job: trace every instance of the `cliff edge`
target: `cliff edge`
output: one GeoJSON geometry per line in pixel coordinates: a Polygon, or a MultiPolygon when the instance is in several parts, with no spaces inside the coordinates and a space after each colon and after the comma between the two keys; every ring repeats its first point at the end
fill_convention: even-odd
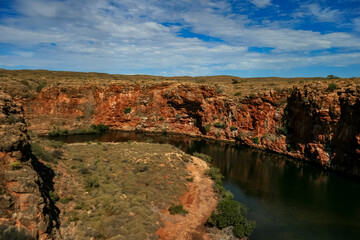
{"type": "Polygon", "coordinates": [[[40,163],[31,153],[31,148],[21,105],[12,101],[10,96],[0,91],[0,178],[1,193],[0,198],[0,239],[52,239],[55,234],[56,236],[57,214],[56,208],[49,196],[49,192],[52,187],[52,174],[47,167],[40,163]]]}

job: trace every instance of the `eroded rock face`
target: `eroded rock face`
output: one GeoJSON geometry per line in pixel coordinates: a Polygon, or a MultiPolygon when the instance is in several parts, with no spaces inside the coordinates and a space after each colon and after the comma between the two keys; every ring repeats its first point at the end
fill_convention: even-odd
{"type": "Polygon", "coordinates": [[[288,100],[288,104],[285,110],[287,114],[283,117],[287,122],[286,124],[288,133],[286,140],[294,155],[313,161],[322,165],[328,167],[355,175],[360,175],[360,156],[359,152],[360,147],[359,143],[360,125],[360,89],[342,89],[332,92],[315,90],[310,88],[295,89],[288,100]]]}
{"type": "Polygon", "coordinates": [[[55,129],[71,129],[88,127],[92,124],[104,124],[116,129],[182,133],[207,137],[222,140],[238,141],[243,144],[266,149],[304,159],[332,168],[352,174],[359,175],[360,173],[352,168],[359,160],[358,154],[360,150],[359,143],[360,136],[359,129],[359,89],[345,88],[332,92],[326,91],[326,85],[319,89],[312,87],[275,92],[271,91],[258,95],[252,95],[239,100],[234,100],[216,92],[214,88],[192,84],[178,84],[165,82],[147,86],[142,86],[134,84],[118,84],[109,86],[93,85],[89,86],[67,87],[61,86],[44,88],[33,100],[23,102],[27,119],[31,124],[31,129],[45,133],[55,129]]]}
{"type": "Polygon", "coordinates": [[[54,214],[54,205],[49,198],[48,186],[51,186],[51,178],[44,180],[48,169],[32,157],[26,125],[23,117],[21,105],[14,103],[8,95],[0,92],[0,195],[0,239],[50,239],[53,235],[53,229],[56,224],[56,214],[54,214]]]}
{"type": "Polygon", "coordinates": [[[65,129],[71,129],[81,127],[85,124],[105,124],[116,129],[159,131],[167,130],[168,131],[208,136],[220,139],[234,140],[240,132],[247,132],[258,137],[268,133],[275,134],[276,129],[281,123],[282,107],[278,105],[277,101],[286,95],[271,92],[252,98],[246,98],[239,103],[222,95],[216,94],[214,89],[209,87],[178,84],[163,83],[157,85],[142,87],[135,85],[113,85],[109,87],[91,86],[74,88],[58,87],[44,89],[37,98],[29,102],[24,102],[27,119],[31,122],[31,129],[46,132],[56,128],[65,129]]]}

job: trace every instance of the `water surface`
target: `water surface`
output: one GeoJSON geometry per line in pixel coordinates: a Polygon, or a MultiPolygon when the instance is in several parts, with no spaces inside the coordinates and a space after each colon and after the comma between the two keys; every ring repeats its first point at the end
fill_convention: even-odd
{"type": "Polygon", "coordinates": [[[356,239],[360,239],[360,182],[343,176],[325,171],[315,166],[291,159],[281,155],[220,142],[201,140],[179,135],[161,135],[134,133],[129,132],[112,131],[101,135],[86,135],[59,137],[55,139],[70,143],[96,140],[104,142],[123,142],[131,140],[148,141],[171,144],[188,153],[199,152],[212,156],[215,164],[219,167],[225,177],[224,186],[234,194],[236,200],[246,205],[249,209],[248,218],[257,221],[257,226],[250,239],[356,239]]]}

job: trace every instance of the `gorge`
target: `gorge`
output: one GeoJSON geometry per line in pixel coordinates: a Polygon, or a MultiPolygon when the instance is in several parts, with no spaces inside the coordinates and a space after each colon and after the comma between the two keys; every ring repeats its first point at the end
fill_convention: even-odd
{"type": "MultiPolygon", "coordinates": [[[[253,233],[255,240],[269,234],[285,239],[289,236],[297,236],[301,239],[306,239],[307,235],[300,235],[302,231],[311,232],[312,227],[319,225],[318,237],[324,236],[323,231],[342,228],[341,232],[333,230],[333,236],[358,236],[357,193],[351,194],[351,189],[359,189],[358,181],[323,172],[322,168],[353,177],[359,177],[360,143],[360,88],[358,79],[290,79],[291,84],[284,84],[283,79],[267,79],[262,82],[275,81],[263,89],[256,88],[251,81],[224,76],[197,79],[183,77],[165,78],[150,76],[120,76],[91,73],[76,73],[37,71],[11,71],[1,70],[1,89],[4,93],[2,129],[2,165],[7,166],[20,161],[22,168],[17,173],[32,171],[31,180],[23,178],[22,185],[34,181],[32,190],[20,190],[26,195],[37,192],[38,212],[42,212],[37,219],[21,219],[4,211],[2,216],[14,226],[18,218],[17,226],[22,226],[40,239],[59,236],[59,211],[52,201],[50,191],[54,192],[53,176],[50,169],[36,159],[29,151],[29,140],[26,134],[26,125],[30,134],[48,134],[54,136],[65,135],[64,141],[77,141],[82,138],[104,142],[115,141],[117,132],[110,132],[97,139],[87,135],[69,135],[88,132],[92,125],[109,126],[111,130],[155,133],[166,138],[160,142],[173,144],[190,153],[197,151],[213,156],[215,165],[219,166],[225,176],[225,187],[233,191],[237,200],[255,209],[253,216],[260,224],[258,232],[253,233]],[[243,146],[266,150],[284,155],[292,158],[251,149],[241,150],[243,146]],[[187,136],[205,139],[199,142],[180,136],[187,136]],[[13,135],[20,137],[10,141],[13,145],[5,145],[13,135]],[[8,104],[14,104],[16,111],[9,110],[8,104]],[[342,202],[337,193],[350,200],[342,202]],[[186,147],[189,141],[196,148],[186,147]],[[299,227],[297,220],[306,222],[299,227]],[[322,220],[325,216],[331,219],[327,222],[322,220]],[[15,126],[20,130],[8,131],[15,126]],[[173,138],[171,133],[181,134],[173,138]],[[354,207],[353,215],[348,207],[354,207]],[[170,139],[177,139],[183,143],[176,142],[170,139]],[[336,203],[345,205],[337,208],[336,203]],[[312,167],[307,162],[317,165],[312,167]],[[311,218],[312,212],[317,217],[311,218]],[[18,114],[23,111],[24,117],[18,114]],[[288,220],[292,224],[284,224],[288,220]]],[[[5,184],[2,189],[3,199],[12,211],[20,213],[27,209],[20,201],[25,197],[13,198],[7,203],[13,187],[5,184]]],[[[12,182],[10,171],[2,175],[2,182],[12,182]]],[[[125,134],[125,142],[132,139],[140,141],[147,136],[133,137],[125,134]]],[[[73,169],[82,168],[82,163],[76,163],[73,169]]]]}

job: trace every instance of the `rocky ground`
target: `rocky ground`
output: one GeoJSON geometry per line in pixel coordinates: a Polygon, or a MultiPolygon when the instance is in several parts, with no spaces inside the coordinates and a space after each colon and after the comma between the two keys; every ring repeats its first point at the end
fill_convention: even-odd
{"type": "Polygon", "coordinates": [[[35,156],[31,154],[29,137],[27,133],[26,125],[24,121],[22,107],[13,101],[9,95],[0,92],[0,192],[0,239],[47,239],[59,236],[56,228],[59,226],[58,216],[59,212],[50,197],[50,192],[54,189],[52,180],[53,176],[53,172],[38,160],[35,156]]]}

